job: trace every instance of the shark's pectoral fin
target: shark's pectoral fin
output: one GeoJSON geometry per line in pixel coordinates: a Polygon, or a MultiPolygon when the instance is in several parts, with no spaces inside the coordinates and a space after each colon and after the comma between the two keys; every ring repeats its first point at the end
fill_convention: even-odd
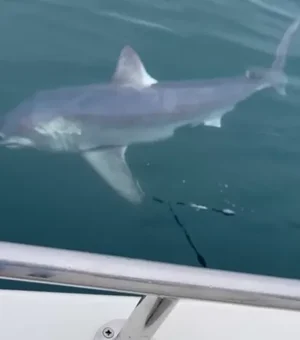
{"type": "Polygon", "coordinates": [[[81,154],[87,162],[92,166],[94,170],[106,180],[108,184],[122,196],[131,202],[137,204],[141,202],[143,198],[144,194],[139,185],[134,179],[129,168],[126,163],[125,154],[127,147],[116,147],[112,148],[106,149],[87,151],[81,154]]]}
{"type": "Polygon", "coordinates": [[[125,46],[122,50],[119,57],[116,68],[115,72],[112,78],[112,82],[125,86],[131,86],[137,89],[150,86],[153,84],[157,83],[157,80],[151,77],[147,72],[140,58],[136,52],[129,46],[125,46]]]}

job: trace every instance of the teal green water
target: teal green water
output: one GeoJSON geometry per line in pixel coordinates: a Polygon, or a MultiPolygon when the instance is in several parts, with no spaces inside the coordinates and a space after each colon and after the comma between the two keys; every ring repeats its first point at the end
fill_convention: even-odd
{"type": "MultiPolygon", "coordinates": [[[[0,150],[1,215],[0,240],[132,257],[197,266],[197,260],[186,239],[165,206],[157,204],[150,199],[154,196],[236,210],[236,216],[230,218],[207,211],[200,212],[179,206],[174,208],[210,268],[300,278],[300,213],[299,204],[300,170],[300,105],[297,79],[300,73],[300,32],[295,36],[286,68],[291,80],[287,89],[288,97],[281,98],[271,90],[256,94],[225,116],[221,129],[203,126],[181,128],[171,139],[151,144],[132,146],[127,153],[129,165],[147,194],[146,202],[135,207],[118,196],[79,157],[72,155],[57,155],[27,150],[0,150]]],[[[281,1],[195,0],[137,0],[125,1],[103,0],[28,0],[16,1],[11,0],[0,3],[0,111],[3,115],[35,91],[69,85],[79,85],[110,80],[120,49],[129,43],[140,55],[151,75],[160,80],[175,80],[232,76],[244,72],[250,65],[269,66],[277,44],[296,13],[300,13],[300,4],[290,0],[281,1]]]]}

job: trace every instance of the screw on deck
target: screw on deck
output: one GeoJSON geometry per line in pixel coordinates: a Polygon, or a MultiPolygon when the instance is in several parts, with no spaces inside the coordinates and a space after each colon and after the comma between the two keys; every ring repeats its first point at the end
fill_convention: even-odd
{"type": "Polygon", "coordinates": [[[103,329],[102,333],[104,337],[110,339],[114,337],[114,332],[112,328],[108,327],[107,327],[103,329]]]}

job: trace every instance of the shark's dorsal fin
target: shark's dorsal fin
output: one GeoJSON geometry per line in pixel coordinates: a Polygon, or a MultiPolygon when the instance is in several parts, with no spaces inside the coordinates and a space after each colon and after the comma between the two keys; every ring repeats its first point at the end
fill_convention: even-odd
{"type": "Polygon", "coordinates": [[[83,157],[102,178],[106,180],[106,182],[122,196],[132,203],[137,204],[143,200],[144,194],[137,181],[134,179],[128,166],[126,163],[125,157],[126,147],[114,147],[110,148],[97,150],[86,151],[82,153],[83,157]]]}
{"type": "Polygon", "coordinates": [[[112,78],[112,81],[121,85],[134,87],[139,88],[147,87],[153,84],[157,83],[157,80],[151,77],[147,72],[138,54],[129,46],[125,46],[121,51],[117,64],[115,72],[112,78]]]}

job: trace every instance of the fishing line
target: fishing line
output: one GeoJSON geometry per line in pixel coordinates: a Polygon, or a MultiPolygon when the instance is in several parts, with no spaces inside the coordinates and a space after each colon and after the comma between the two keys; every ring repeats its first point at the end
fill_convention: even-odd
{"type": "MultiPolygon", "coordinates": [[[[206,268],[207,267],[207,263],[203,255],[202,256],[193,242],[189,233],[183,224],[178,217],[173,208],[170,201],[167,201],[157,197],[153,196],[152,198],[155,202],[163,204],[167,204],[169,210],[176,223],[180,228],[183,232],[188,243],[193,250],[197,258],[198,263],[202,266],[206,268]]],[[[221,209],[212,207],[210,208],[206,206],[193,203],[187,203],[180,201],[176,201],[175,204],[192,208],[198,210],[196,211],[203,210],[210,210],[217,213],[220,213],[226,216],[234,216],[235,214],[236,213],[232,210],[228,209],[221,209]]]]}
{"type": "Polygon", "coordinates": [[[170,203],[168,202],[169,211],[170,211],[176,222],[183,232],[190,246],[193,250],[196,255],[198,263],[204,267],[206,268],[207,267],[207,263],[204,257],[199,253],[190,236],[188,232],[175,213],[170,203]]]}

